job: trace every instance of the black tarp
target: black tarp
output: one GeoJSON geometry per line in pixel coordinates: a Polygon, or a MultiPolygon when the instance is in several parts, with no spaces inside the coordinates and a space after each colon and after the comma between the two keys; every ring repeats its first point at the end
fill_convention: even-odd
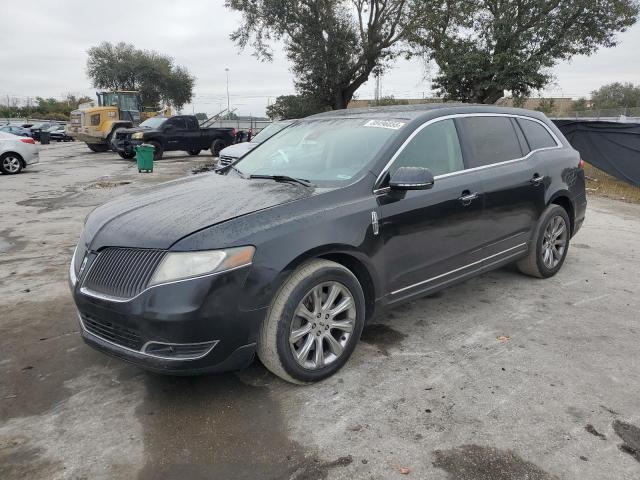
{"type": "Polygon", "coordinates": [[[617,178],[633,185],[640,186],[640,123],[623,123],[600,121],[576,120],[563,120],[559,119],[553,121],[574,148],[579,151],[583,160],[617,178]]]}

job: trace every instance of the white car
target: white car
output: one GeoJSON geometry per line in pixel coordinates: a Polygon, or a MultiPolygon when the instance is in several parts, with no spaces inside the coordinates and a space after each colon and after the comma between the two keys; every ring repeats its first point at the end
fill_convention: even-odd
{"type": "Polygon", "coordinates": [[[34,164],[39,162],[39,147],[32,138],[18,136],[0,131],[0,172],[4,174],[15,174],[19,173],[28,165],[34,164]]]}
{"type": "Polygon", "coordinates": [[[271,124],[264,128],[249,142],[245,142],[231,145],[220,151],[218,164],[220,167],[224,167],[236,161],[261,143],[292,124],[296,120],[287,120],[270,123],[271,124]]]}

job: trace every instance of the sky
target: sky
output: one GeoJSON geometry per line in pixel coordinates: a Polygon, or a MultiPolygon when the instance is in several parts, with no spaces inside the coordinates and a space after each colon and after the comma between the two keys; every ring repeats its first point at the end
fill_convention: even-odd
{"type": "MultiPolygon", "coordinates": [[[[196,77],[193,103],[182,108],[184,113],[203,112],[214,114],[227,105],[225,68],[229,69],[229,95],[231,107],[239,114],[262,116],[268,103],[280,95],[294,93],[293,80],[281,45],[276,45],[273,63],[258,62],[249,49],[242,51],[228,38],[240,22],[240,15],[225,8],[223,0],[155,1],[112,0],[108,2],[65,0],[54,2],[43,0],[31,0],[25,3],[4,1],[2,7],[3,26],[0,47],[0,102],[6,103],[6,97],[61,97],[68,93],[94,96],[95,92],[85,74],[87,49],[103,41],[132,43],[138,48],[155,50],[173,57],[176,63],[185,67],[196,77]]],[[[620,44],[613,49],[602,49],[590,57],[577,57],[552,69],[556,79],[542,94],[550,96],[579,98],[604,84],[616,81],[640,83],[640,23],[619,36],[620,44]]],[[[402,98],[417,98],[433,96],[428,78],[429,73],[419,59],[399,61],[381,77],[381,94],[402,98]]],[[[374,82],[370,81],[358,90],[357,98],[374,98],[374,82]]]]}

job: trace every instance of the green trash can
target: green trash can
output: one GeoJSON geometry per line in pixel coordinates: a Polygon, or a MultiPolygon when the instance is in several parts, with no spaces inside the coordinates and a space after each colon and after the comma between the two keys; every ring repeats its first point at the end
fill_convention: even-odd
{"type": "Polygon", "coordinates": [[[150,144],[142,144],[135,147],[137,164],[139,172],[145,171],[146,172],[153,172],[153,163],[155,147],[150,144]]]}

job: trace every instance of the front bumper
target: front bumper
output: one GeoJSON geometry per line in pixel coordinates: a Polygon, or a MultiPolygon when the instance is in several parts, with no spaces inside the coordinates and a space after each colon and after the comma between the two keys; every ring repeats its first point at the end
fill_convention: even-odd
{"type": "Polygon", "coordinates": [[[144,143],[144,141],[139,139],[134,140],[130,138],[117,138],[112,141],[111,149],[117,153],[130,154],[135,154],[135,147],[144,143]]]}
{"type": "Polygon", "coordinates": [[[98,350],[149,370],[166,374],[180,375],[222,371],[238,369],[250,364],[253,359],[259,327],[267,309],[247,311],[241,308],[242,289],[249,270],[246,266],[236,270],[158,286],[149,288],[134,298],[124,301],[102,298],[84,290],[77,284],[72,287],[74,299],[79,313],[82,336],[87,344],[98,350]],[[146,353],[143,346],[150,342],[181,345],[208,342],[216,343],[210,350],[193,358],[174,358],[146,353]],[[111,333],[114,328],[120,333],[114,337],[111,333]],[[95,322],[99,322],[102,326],[96,329],[95,322]]]}

